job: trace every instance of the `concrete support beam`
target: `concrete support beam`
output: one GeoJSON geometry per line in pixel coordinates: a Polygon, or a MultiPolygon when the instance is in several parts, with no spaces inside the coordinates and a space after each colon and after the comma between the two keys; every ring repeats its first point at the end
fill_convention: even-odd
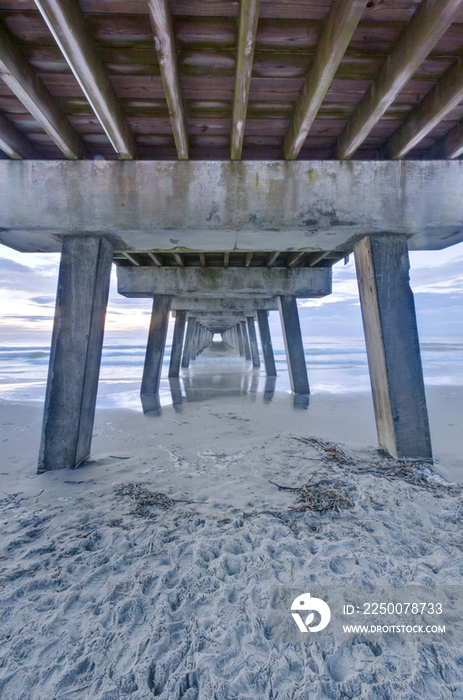
{"type": "Polygon", "coordinates": [[[172,341],[171,353],[169,371],[168,375],[170,378],[179,376],[179,374],[186,323],[186,312],[181,310],[176,312],[174,330],[172,341]]]}
{"type": "Polygon", "coordinates": [[[192,351],[193,339],[196,321],[195,317],[189,317],[187,324],[187,328],[181,365],[183,369],[184,368],[188,368],[190,362],[192,351]]]}
{"type": "Polygon", "coordinates": [[[244,356],[245,354],[244,344],[242,332],[240,323],[238,322],[235,327],[236,329],[237,341],[238,349],[240,356],[244,356]]]}
{"type": "Polygon", "coordinates": [[[439,249],[463,241],[463,161],[276,161],[272,162],[130,161],[22,161],[0,160],[0,242],[25,252],[60,252],[62,237],[69,235],[106,235],[114,244],[116,251],[153,251],[157,254],[175,249],[200,253],[234,250],[244,252],[318,252],[340,250],[348,252],[357,239],[375,233],[407,234],[409,250],[439,249]]]}
{"type": "Polygon", "coordinates": [[[128,297],[152,297],[156,295],[193,296],[232,298],[267,297],[282,295],[292,295],[303,298],[321,297],[331,293],[332,268],[237,268],[165,267],[161,268],[147,267],[125,267],[119,266],[117,270],[118,284],[118,293],[128,297]]]}
{"type": "Polygon", "coordinates": [[[432,453],[413,295],[409,283],[409,264],[406,238],[383,235],[363,238],[354,248],[362,312],[379,444],[394,457],[407,457],[432,460],[432,453]]]}
{"type": "Polygon", "coordinates": [[[268,321],[267,311],[257,310],[257,317],[260,336],[267,377],[276,377],[276,372],[273,349],[268,321]]]}
{"type": "Polygon", "coordinates": [[[258,346],[256,333],[255,326],[255,321],[254,316],[248,316],[246,319],[247,322],[250,347],[253,365],[255,368],[260,367],[260,363],[258,346]]]}
{"type": "Polygon", "coordinates": [[[309,394],[310,392],[302,337],[298,315],[296,298],[292,296],[279,296],[278,301],[286,353],[288,369],[292,391],[296,394],[309,394]]]}
{"type": "Polygon", "coordinates": [[[153,297],[153,302],[150,326],[141,388],[141,395],[151,395],[158,394],[168,326],[171,298],[166,295],[153,297]]]}
{"type": "Polygon", "coordinates": [[[247,329],[247,325],[245,320],[241,320],[243,321],[240,321],[240,325],[242,334],[244,349],[245,356],[246,360],[251,360],[251,353],[248,335],[247,329]]]}
{"type": "Polygon", "coordinates": [[[90,453],[100,364],[113,249],[110,243],[104,239],[92,237],[84,238],[68,238],[63,242],[50,358],[38,468],[39,473],[49,470],[77,467],[90,453]]]}

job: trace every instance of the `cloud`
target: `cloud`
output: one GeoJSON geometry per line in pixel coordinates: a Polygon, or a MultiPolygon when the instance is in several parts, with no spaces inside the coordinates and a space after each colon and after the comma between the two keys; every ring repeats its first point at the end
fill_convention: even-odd
{"type": "Polygon", "coordinates": [[[55,303],[55,297],[53,296],[38,296],[36,297],[31,297],[30,300],[36,304],[41,305],[54,305],[55,303]]]}

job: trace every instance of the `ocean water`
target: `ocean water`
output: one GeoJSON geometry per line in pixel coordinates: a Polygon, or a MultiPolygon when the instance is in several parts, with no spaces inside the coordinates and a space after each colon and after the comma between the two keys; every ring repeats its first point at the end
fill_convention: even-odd
{"type": "MultiPolygon", "coordinates": [[[[190,369],[182,373],[179,381],[173,382],[167,378],[170,348],[167,344],[160,387],[160,400],[162,405],[189,400],[202,400],[218,394],[255,394],[260,392],[270,400],[274,391],[291,393],[284,349],[281,341],[274,342],[275,361],[278,375],[276,381],[267,381],[263,364],[259,370],[253,370],[251,363],[231,352],[226,352],[222,343],[214,343],[190,364],[190,369]]],[[[362,340],[351,339],[313,338],[305,349],[311,393],[329,392],[333,394],[370,391],[368,368],[365,347],[362,340]]],[[[139,392],[145,353],[145,345],[115,345],[105,344],[103,351],[97,407],[123,407],[141,411],[139,392]]],[[[0,350],[0,399],[14,401],[43,401],[48,368],[49,348],[42,346],[2,346],[0,350]]],[[[427,385],[463,385],[463,339],[448,338],[423,342],[421,346],[424,378],[427,385]]]]}

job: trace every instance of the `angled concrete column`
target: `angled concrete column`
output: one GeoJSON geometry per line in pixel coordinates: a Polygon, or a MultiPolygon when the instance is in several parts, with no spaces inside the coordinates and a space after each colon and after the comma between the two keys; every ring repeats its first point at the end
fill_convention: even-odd
{"type": "Polygon", "coordinates": [[[255,326],[254,316],[250,317],[247,317],[248,332],[252,359],[253,367],[260,367],[260,363],[258,346],[256,333],[255,326]]]}
{"type": "Polygon", "coordinates": [[[297,308],[297,302],[295,296],[278,296],[278,303],[286,353],[289,374],[292,391],[296,394],[309,394],[310,392],[302,338],[297,308]]]}
{"type": "Polygon", "coordinates": [[[240,322],[239,324],[239,321],[236,325],[236,330],[238,346],[238,349],[240,356],[244,356],[244,345],[240,322]]]}
{"type": "Polygon", "coordinates": [[[180,365],[185,332],[186,320],[186,312],[179,310],[176,313],[173,337],[172,342],[169,372],[169,377],[178,377],[179,375],[180,365]]]}
{"type": "Polygon", "coordinates": [[[90,454],[106,310],[113,250],[111,243],[100,237],[70,237],[63,240],[50,359],[38,469],[39,473],[49,470],[75,467],[90,454]]]}
{"type": "Polygon", "coordinates": [[[251,352],[250,348],[246,322],[243,320],[244,321],[240,321],[240,326],[242,334],[244,349],[245,356],[246,360],[251,360],[251,352]]]}
{"type": "Polygon", "coordinates": [[[379,444],[393,456],[432,459],[432,452],[413,295],[409,282],[409,262],[406,236],[379,235],[364,238],[354,248],[369,367],[379,444]]]}
{"type": "Polygon", "coordinates": [[[153,303],[144,368],[141,389],[141,395],[152,395],[158,393],[165,347],[171,301],[171,297],[166,295],[162,295],[153,297],[153,303]]]}
{"type": "Polygon", "coordinates": [[[270,377],[276,376],[276,372],[273,349],[268,321],[267,311],[263,310],[257,310],[257,317],[265,366],[267,376],[270,377]]]}
{"type": "Polygon", "coordinates": [[[185,340],[182,360],[181,364],[182,368],[188,368],[189,366],[192,351],[193,339],[196,321],[195,317],[189,317],[187,323],[187,328],[185,340]]]}

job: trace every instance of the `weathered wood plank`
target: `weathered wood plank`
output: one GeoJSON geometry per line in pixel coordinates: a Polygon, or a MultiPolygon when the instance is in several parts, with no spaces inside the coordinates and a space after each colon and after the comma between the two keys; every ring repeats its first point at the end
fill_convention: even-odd
{"type": "Polygon", "coordinates": [[[170,118],[179,160],[187,160],[189,156],[188,151],[188,137],[177,62],[175,41],[170,10],[167,0],[150,0],[148,5],[153,29],[163,85],[169,110],[170,118]]]}
{"type": "Polygon", "coordinates": [[[303,88],[296,105],[294,114],[284,140],[284,155],[287,160],[293,160],[297,157],[345,52],[365,8],[366,0],[334,0],[324,29],[321,34],[315,56],[305,80],[303,88]]]}
{"type": "Polygon", "coordinates": [[[364,140],[388,107],[455,18],[463,0],[424,0],[415,13],[412,20],[403,34],[346,126],[338,141],[336,157],[340,159],[350,158],[364,140]]]}
{"type": "Polygon", "coordinates": [[[135,143],[126,123],[122,109],[112,88],[105,69],[86,27],[84,16],[75,0],[35,0],[36,4],[70,67],[74,75],[115,150],[121,159],[132,159],[135,155],[135,143]]]}
{"type": "Polygon", "coordinates": [[[463,59],[458,59],[444,75],[416,108],[408,116],[397,131],[391,136],[385,149],[386,157],[394,159],[402,158],[412,149],[451,111],[463,100],[463,59]]]}
{"type": "Polygon", "coordinates": [[[68,159],[76,159],[80,157],[82,148],[79,138],[57,106],[52,97],[40,79],[26,60],[20,53],[7,33],[0,26],[0,74],[3,80],[10,89],[18,98],[34,118],[41,126],[68,159]]]}
{"type": "Polygon", "coordinates": [[[240,160],[242,151],[250,83],[259,15],[260,0],[241,0],[240,10],[237,55],[233,109],[231,139],[230,146],[230,154],[231,160],[240,160]]]}
{"type": "Polygon", "coordinates": [[[447,159],[452,159],[457,158],[463,154],[463,120],[452,127],[445,136],[438,140],[427,152],[426,156],[430,158],[447,159]]]}

